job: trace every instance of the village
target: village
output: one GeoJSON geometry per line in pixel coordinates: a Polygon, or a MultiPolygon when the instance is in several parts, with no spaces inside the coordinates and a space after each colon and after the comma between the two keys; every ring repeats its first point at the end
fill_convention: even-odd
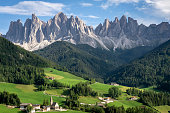
{"type": "MultiPolygon", "coordinates": [[[[24,111],[28,112],[27,109],[28,106],[31,106],[32,110],[31,108],[31,112],[30,110],[29,113],[44,112],[55,111],[67,111],[67,109],[65,109],[60,106],[59,105],[57,102],[53,102],[52,94],[50,100],[50,105],[46,106],[41,106],[40,104],[24,103],[20,104],[20,110],[23,111],[24,111]]],[[[80,103],[80,105],[86,105],[93,106],[97,106],[105,108],[105,106],[106,104],[111,103],[115,101],[118,101],[110,97],[99,97],[97,98],[101,101],[100,102],[96,102],[96,104],[92,104],[80,103]]],[[[130,101],[131,100],[135,100],[139,99],[135,96],[133,96],[127,99],[130,101]]],[[[115,83],[110,83],[109,85],[115,86],[119,86],[119,84],[115,83]]],[[[53,80],[53,77],[52,77],[47,78],[53,80]]],[[[53,96],[55,96],[54,94],[53,96]]],[[[65,95],[64,97],[66,97],[65,95]]]]}
{"type": "Polygon", "coordinates": [[[31,106],[32,109],[29,111],[29,113],[43,112],[54,111],[67,111],[67,109],[64,109],[60,106],[59,105],[57,102],[53,102],[53,99],[51,95],[50,104],[51,105],[46,106],[42,106],[39,104],[25,103],[20,104],[20,109],[21,111],[25,111],[28,112],[27,110],[27,107],[30,106],[31,106]]]}

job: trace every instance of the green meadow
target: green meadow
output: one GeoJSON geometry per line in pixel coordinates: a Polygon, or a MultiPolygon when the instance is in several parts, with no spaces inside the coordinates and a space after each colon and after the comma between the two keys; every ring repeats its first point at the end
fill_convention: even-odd
{"type": "Polygon", "coordinates": [[[64,89],[52,89],[50,90],[46,90],[45,93],[51,95],[60,95],[58,96],[63,95],[64,89]]]}
{"type": "Polygon", "coordinates": [[[45,72],[46,75],[50,77],[53,77],[60,82],[66,84],[70,85],[74,85],[80,82],[84,82],[87,80],[82,79],[84,78],[78,77],[76,76],[67,72],[60,71],[50,68],[44,68],[45,72]]]}
{"type": "MultiPolygon", "coordinates": [[[[12,93],[16,93],[19,97],[22,103],[29,103],[38,104],[42,104],[44,99],[49,99],[50,101],[50,96],[48,95],[44,95],[43,91],[40,91],[36,92],[35,90],[36,88],[32,85],[23,85],[19,84],[5,83],[0,83],[0,91],[4,91],[4,90],[9,92],[12,93]]],[[[61,105],[64,100],[65,102],[65,98],[57,97],[53,96],[53,100],[56,102],[57,102],[61,105]]]]}
{"type": "Polygon", "coordinates": [[[90,85],[91,88],[95,91],[96,91],[101,94],[108,94],[108,92],[109,88],[113,87],[117,87],[121,89],[123,91],[121,92],[126,92],[127,89],[131,87],[129,87],[120,85],[119,86],[115,86],[107,84],[100,83],[96,82],[96,83],[90,85]]]}
{"type": "MultiPolygon", "coordinates": [[[[19,84],[7,83],[1,82],[0,85],[0,91],[7,91],[11,93],[16,93],[19,97],[22,103],[29,103],[38,104],[42,104],[44,99],[49,99],[50,101],[50,97],[49,95],[63,95],[65,89],[54,89],[43,91],[36,91],[36,87],[33,86],[35,85],[25,85],[19,84]]],[[[99,94],[103,94],[107,96],[109,88],[113,87],[117,87],[121,89],[122,91],[122,95],[117,98],[118,99],[113,102],[108,104],[108,106],[114,106],[112,105],[119,106],[123,106],[127,109],[129,107],[143,106],[143,104],[136,101],[131,101],[127,99],[131,97],[131,96],[126,93],[126,90],[131,87],[129,87],[120,85],[121,86],[113,86],[108,84],[104,84],[96,82],[96,83],[89,85],[93,90],[98,92],[99,94]]],[[[80,82],[87,82],[84,79],[76,76],[67,72],[64,72],[60,71],[50,68],[45,68],[45,74],[50,77],[53,77],[58,81],[65,84],[70,85],[74,85],[80,82]]],[[[80,103],[92,104],[96,104],[96,102],[100,102],[100,100],[96,97],[97,98],[91,97],[85,97],[83,96],[79,98],[80,103]]],[[[12,109],[7,108],[6,106],[1,104],[0,107],[0,113],[23,113],[16,108],[12,109]]],[[[167,113],[169,110],[170,112],[170,106],[155,106],[157,107],[153,107],[158,110],[162,113],[167,113]]],[[[54,96],[53,96],[53,100],[61,105],[62,105],[65,100],[65,98],[54,96]]],[[[67,111],[65,112],[62,113],[84,113],[86,112],[78,111],[67,111]]],[[[154,87],[149,87],[147,88],[141,90],[154,90],[154,87]]],[[[57,111],[52,111],[50,112],[46,112],[49,113],[53,113],[57,111]]]]}
{"type": "Polygon", "coordinates": [[[114,103],[109,103],[108,106],[114,106],[112,105],[119,107],[120,106],[124,106],[125,108],[132,107],[142,106],[143,104],[136,101],[124,100],[121,100],[117,101],[112,102],[114,103]]]}
{"type": "Polygon", "coordinates": [[[9,108],[4,105],[0,104],[0,113],[24,113],[20,111],[19,110],[18,108],[9,108]]]}
{"type": "Polygon", "coordinates": [[[96,97],[97,98],[93,97],[85,97],[83,96],[79,98],[79,102],[81,103],[90,104],[96,104],[96,102],[102,102],[96,97]]]}
{"type": "MultiPolygon", "coordinates": [[[[19,108],[9,108],[4,105],[0,104],[0,113],[26,113],[21,111],[20,112],[19,108]]],[[[45,112],[48,113],[59,113],[57,112],[62,113],[86,113],[88,112],[77,111],[70,110],[66,111],[58,112],[60,111],[55,111],[45,112]]],[[[40,113],[45,113],[43,112],[37,112],[40,113]]]]}
{"type": "Polygon", "coordinates": [[[101,94],[108,94],[108,92],[109,88],[113,87],[113,86],[106,84],[104,84],[96,82],[96,83],[90,85],[91,88],[95,91],[96,91],[101,94]]]}
{"type": "Polygon", "coordinates": [[[170,106],[166,105],[162,106],[158,106],[154,107],[154,108],[162,113],[168,113],[169,110],[170,112],[170,106]]]}
{"type": "MultiPolygon", "coordinates": [[[[57,111],[59,112],[55,111],[45,112],[46,113],[59,113],[57,112],[62,113],[89,113],[87,112],[79,111],[69,110],[67,111],[59,111],[61,112],[57,111]]],[[[45,113],[43,112],[37,112],[40,113],[45,113]]]]}

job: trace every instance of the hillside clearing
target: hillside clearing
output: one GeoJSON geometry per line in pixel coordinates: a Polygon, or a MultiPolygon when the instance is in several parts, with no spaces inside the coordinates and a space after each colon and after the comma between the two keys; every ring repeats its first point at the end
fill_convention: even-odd
{"type": "Polygon", "coordinates": [[[167,105],[163,106],[159,106],[153,107],[162,113],[168,113],[169,110],[170,112],[170,106],[167,105]]]}
{"type": "Polygon", "coordinates": [[[21,111],[20,112],[18,108],[9,108],[4,105],[0,104],[0,113],[25,113],[21,111]]]}
{"type": "Polygon", "coordinates": [[[122,100],[118,101],[114,101],[113,103],[109,103],[108,106],[113,106],[114,105],[118,107],[120,106],[124,106],[127,110],[128,107],[133,107],[142,106],[143,104],[136,101],[122,100]]]}
{"type": "Polygon", "coordinates": [[[92,97],[80,97],[79,100],[80,103],[91,104],[96,104],[96,102],[101,102],[98,98],[92,97]]]}
{"type": "Polygon", "coordinates": [[[51,76],[52,77],[57,78],[58,81],[65,84],[70,85],[74,85],[80,82],[84,82],[87,80],[82,79],[84,78],[78,77],[76,76],[67,72],[60,71],[50,68],[44,68],[45,73],[47,76],[51,76]]]}
{"type": "MultiPolygon", "coordinates": [[[[19,84],[5,83],[0,83],[0,90],[1,92],[4,91],[4,90],[9,92],[10,93],[16,93],[19,97],[22,103],[29,103],[38,104],[42,104],[44,99],[49,99],[50,101],[50,97],[49,95],[45,95],[44,96],[43,91],[34,91],[36,88],[32,85],[23,85],[19,84]]],[[[53,99],[54,101],[59,103],[61,105],[64,100],[65,102],[65,98],[57,97],[54,96],[53,99]]]]}

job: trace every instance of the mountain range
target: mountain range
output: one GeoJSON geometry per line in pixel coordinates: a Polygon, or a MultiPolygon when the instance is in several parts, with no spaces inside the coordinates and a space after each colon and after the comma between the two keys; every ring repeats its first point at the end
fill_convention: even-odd
{"type": "Polygon", "coordinates": [[[45,47],[56,41],[65,41],[69,42],[73,44],[87,44],[95,48],[100,48],[108,50],[123,49],[127,49],[134,48],[140,46],[157,46],[166,41],[170,38],[170,24],[167,22],[163,22],[157,25],[153,24],[149,25],[148,27],[142,24],[139,25],[137,21],[130,17],[126,18],[124,15],[119,19],[116,17],[114,21],[110,21],[106,18],[103,24],[99,24],[94,30],[92,26],[87,26],[82,20],[77,17],[72,16],[68,18],[64,13],[60,12],[51,19],[46,22],[42,21],[32,13],[32,19],[27,19],[23,26],[21,20],[13,21],[10,24],[9,30],[6,34],[5,38],[6,38],[16,44],[19,45],[27,50],[32,51],[44,48],[45,47]]]}

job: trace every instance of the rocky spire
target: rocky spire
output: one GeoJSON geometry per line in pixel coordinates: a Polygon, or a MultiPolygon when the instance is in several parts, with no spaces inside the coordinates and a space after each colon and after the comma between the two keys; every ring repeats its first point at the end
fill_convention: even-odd
{"type": "Polygon", "coordinates": [[[120,20],[120,25],[122,29],[125,29],[127,24],[127,19],[125,15],[123,15],[120,20]]]}
{"type": "Polygon", "coordinates": [[[119,21],[118,17],[115,17],[114,23],[118,23],[119,21]]]}
{"type": "Polygon", "coordinates": [[[72,16],[69,18],[61,12],[60,12],[54,16],[55,17],[51,19],[46,23],[42,21],[34,14],[32,14],[32,18],[31,19],[27,19],[23,27],[21,20],[18,20],[10,23],[9,31],[7,32],[6,37],[6,38],[15,43],[19,44],[26,49],[31,51],[43,48],[52,43],[56,41],[66,41],[70,42],[74,44],[87,44],[93,47],[97,47],[101,46],[103,48],[107,49],[112,47],[115,48],[122,48],[124,49],[128,47],[133,47],[150,44],[155,42],[151,42],[155,40],[155,39],[162,40],[160,39],[165,40],[170,39],[166,37],[170,37],[169,30],[170,32],[170,27],[169,23],[163,23],[159,25],[152,25],[148,27],[147,27],[143,25],[138,25],[137,21],[132,18],[129,17],[127,23],[127,19],[125,15],[123,15],[120,20],[118,20],[117,16],[113,22],[106,19],[105,20],[103,24],[104,25],[100,24],[96,27],[94,34],[94,31],[92,27],[86,25],[80,18],[72,16]],[[164,33],[164,35],[161,34],[164,33]]]}

